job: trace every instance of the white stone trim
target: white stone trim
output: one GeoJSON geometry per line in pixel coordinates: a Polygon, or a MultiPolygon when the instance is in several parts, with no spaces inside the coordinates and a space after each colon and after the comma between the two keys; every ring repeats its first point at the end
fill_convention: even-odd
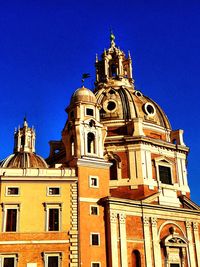
{"type": "Polygon", "coordinates": [[[69,242],[69,240],[19,240],[17,241],[0,241],[0,245],[14,245],[29,244],[58,244],[56,243],[61,244],[68,244],[69,242]]]}
{"type": "Polygon", "coordinates": [[[98,176],[90,175],[89,176],[88,182],[89,184],[90,189],[91,188],[98,189],[99,187],[99,177],[98,176]],[[92,183],[92,179],[95,179],[96,181],[96,185],[93,185],[92,183]]]}
{"type": "Polygon", "coordinates": [[[18,186],[6,186],[5,191],[5,196],[11,197],[15,197],[20,196],[21,191],[20,193],[20,187],[18,186]],[[8,189],[11,188],[18,188],[18,194],[8,194],[8,189]]]}
{"type": "Polygon", "coordinates": [[[196,222],[193,222],[193,230],[195,245],[196,254],[197,258],[197,266],[200,267],[200,255],[199,250],[200,246],[199,233],[199,226],[198,222],[194,221],[196,222]]]}
{"type": "Polygon", "coordinates": [[[91,198],[79,197],[79,201],[82,202],[96,203],[99,201],[99,198],[91,198]]]}
{"type": "Polygon", "coordinates": [[[196,267],[196,263],[194,249],[193,239],[192,235],[191,222],[192,221],[188,220],[185,222],[186,226],[187,238],[189,242],[189,254],[190,266],[192,267],[196,267]]]}
{"type": "Polygon", "coordinates": [[[143,220],[144,237],[145,254],[146,263],[146,267],[151,267],[153,266],[152,263],[151,245],[151,241],[149,225],[149,217],[145,216],[144,215],[143,220]]]}
{"type": "Polygon", "coordinates": [[[112,260],[111,266],[114,267],[118,267],[118,246],[117,229],[117,213],[111,211],[110,214],[110,225],[111,231],[110,235],[111,241],[111,262],[112,260]]]}
{"type": "Polygon", "coordinates": [[[121,263],[121,267],[128,267],[127,249],[126,232],[126,215],[124,213],[120,213],[119,216],[119,226],[120,242],[120,249],[121,263]]]}
{"type": "Polygon", "coordinates": [[[156,267],[161,267],[162,265],[161,253],[160,246],[160,240],[158,235],[157,226],[157,218],[155,217],[151,217],[151,222],[152,238],[153,246],[154,260],[156,264],[156,267]]]}

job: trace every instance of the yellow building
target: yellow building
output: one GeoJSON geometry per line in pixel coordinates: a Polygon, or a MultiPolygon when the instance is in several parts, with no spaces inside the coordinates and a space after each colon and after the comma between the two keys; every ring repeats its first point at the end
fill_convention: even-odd
{"type": "Polygon", "coordinates": [[[73,241],[73,248],[77,247],[77,178],[75,175],[75,170],[71,168],[65,168],[59,165],[54,168],[48,168],[45,160],[35,154],[35,133],[34,129],[29,128],[25,119],[23,127],[17,130],[15,134],[15,142],[14,153],[4,160],[1,164],[0,175],[0,193],[1,204],[0,221],[1,228],[0,241],[0,266],[6,267],[23,266],[33,267],[40,266],[65,266],[69,265],[71,252],[70,247],[73,241]]]}

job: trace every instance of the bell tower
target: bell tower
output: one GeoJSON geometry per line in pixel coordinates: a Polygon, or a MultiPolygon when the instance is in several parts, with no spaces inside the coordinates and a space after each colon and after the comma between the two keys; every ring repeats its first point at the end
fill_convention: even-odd
{"type": "Polygon", "coordinates": [[[68,162],[72,161],[74,159],[78,159],[83,158],[90,159],[103,160],[104,148],[104,142],[106,134],[106,128],[100,122],[100,116],[99,111],[101,106],[97,104],[96,98],[92,91],[84,87],[82,87],[75,91],[71,99],[70,105],[66,110],[68,113],[68,120],[64,128],[62,135],[63,142],[66,148],[66,158],[68,162]]]}
{"type": "Polygon", "coordinates": [[[76,168],[78,179],[78,207],[79,233],[80,263],[83,266],[91,266],[91,262],[106,262],[106,243],[105,238],[104,215],[103,207],[98,205],[98,200],[108,195],[109,195],[109,170],[110,164],[104,160],[104,143],[106,135],[106,127],[100,123],[100,106],[97,102],[96,98],[92,91],[84,87],[81,87],[75,91],[71,98],[70,105],[66,110],[68,114],[68,119],[62,133],[62,139],[65,147],[67,164],[72,167],[76,168]],[[85,251],[87,251],[87,257],[85,257],[85,251]]]}

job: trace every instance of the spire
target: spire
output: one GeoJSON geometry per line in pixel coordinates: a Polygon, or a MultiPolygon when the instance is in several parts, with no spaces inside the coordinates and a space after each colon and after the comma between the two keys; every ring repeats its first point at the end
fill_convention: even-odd
{"type": "Polygon", "coordinates": [[[110,47],[115,47],[115,35],[113,33],[112,28],[110,31],[110,47]]]}
{"type": "Polygon", "coordinates": [[[14,153],[19,152],[30,152],[34,153],[35,151],[35,131],[33,127],[31,128],[28,127],[28,125],[26,117],[24,118],[23,127],[20,128],[20,126],[15,130],[14,137],[15,142],[14,147],[14,153]]]}

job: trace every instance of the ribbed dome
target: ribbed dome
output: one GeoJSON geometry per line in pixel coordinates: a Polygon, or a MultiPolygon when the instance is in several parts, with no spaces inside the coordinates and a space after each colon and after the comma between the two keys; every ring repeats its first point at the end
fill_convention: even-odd
{"type": "Polygon", "coordinates": [[[0,163],[0,167],[3,168],[48,168],[48,166],[44,159],[34,153],[18,152],[20,153],[16,153],[9,156],[0,163]]]}
{"type": "Polygon", "coordinates": [[[96,98],[94,94],[91,90],[88,89],[83,86],[83,87],[77,89],[72,96],[71,99],[70,105],[74,104],[78,102],[86,102],[95,104],[97,102],[96,98]]]}
{"type": "Polygon", "coordinates": [[[161,126],[168,129],[172,129],[171,128],[169,121],[167,117],[161,108],[154,101],[149,98],[145,96],[139,91],[137,91],[132,88],[127,88],[123,86],[119,86],[121,87],[115,88],[109,87],[98,90],[96,94],[97,101],[102,107],[100,115],[101,116],[101,120],[111,122],[111,120],[126,120],[137,118],[141,118],[145,121],[161,126]]]}

